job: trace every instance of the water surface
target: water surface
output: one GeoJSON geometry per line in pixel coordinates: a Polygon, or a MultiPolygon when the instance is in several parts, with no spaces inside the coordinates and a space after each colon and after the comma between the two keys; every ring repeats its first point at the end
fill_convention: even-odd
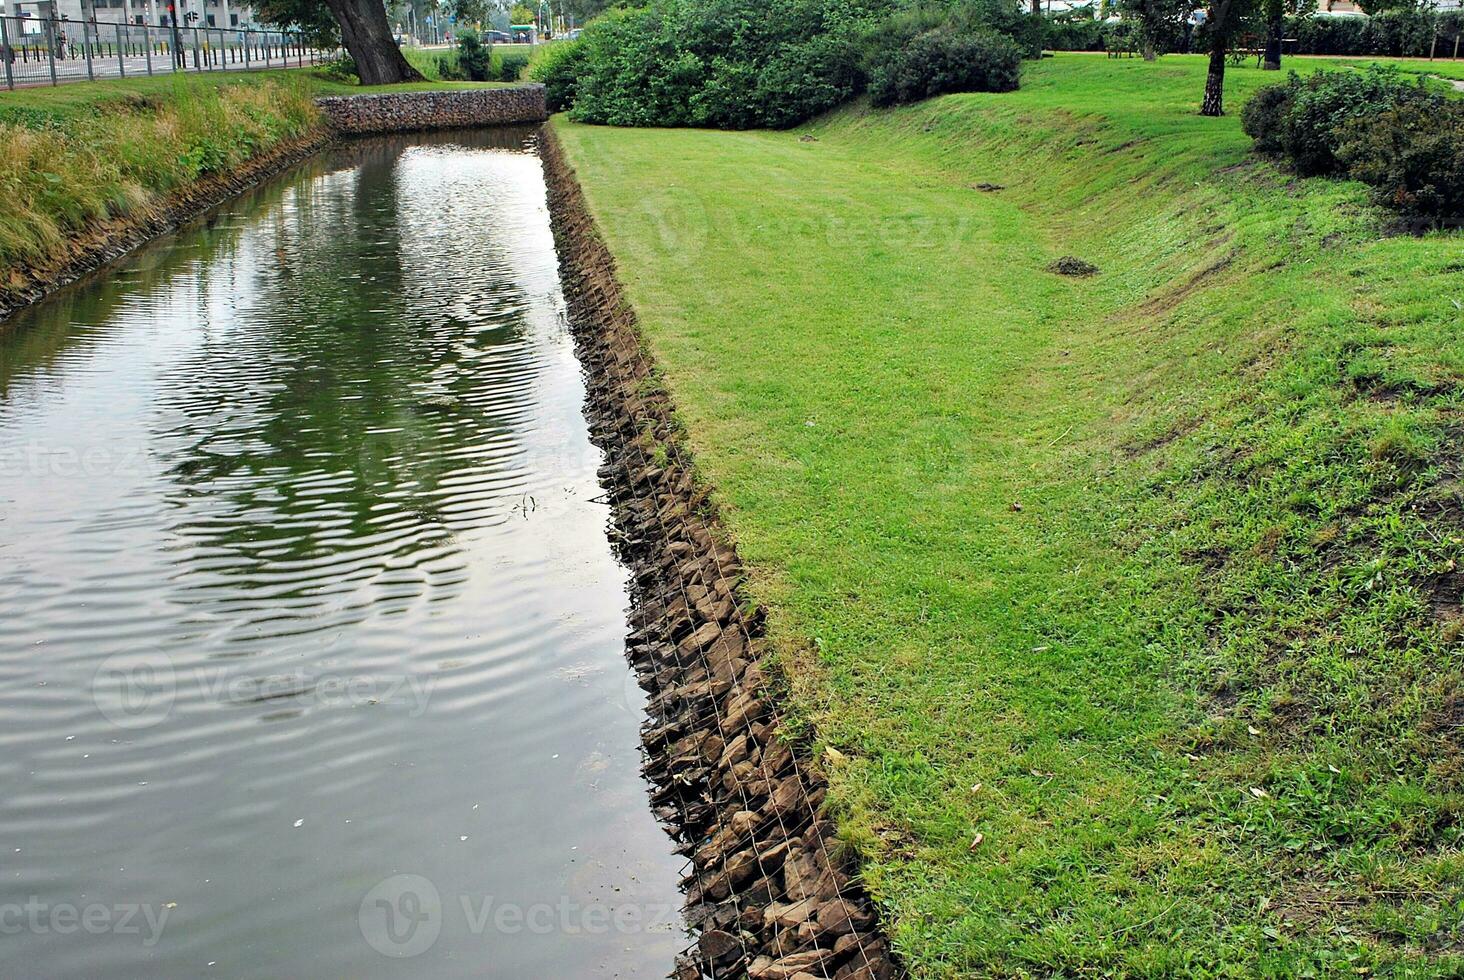
{"type": "Polygon", "coordinates": [[[7,976],[483,976],[527,978],[664,975],[682,944],[676,860],[649,812],[637,754],[641,699],[622,658],[627,576],[612,556],[582,411],[583,383],[566,328],[539,162],[517,133],[360,142],[323,158],[20,316],[0,342],[0,974],[7,976]]]}

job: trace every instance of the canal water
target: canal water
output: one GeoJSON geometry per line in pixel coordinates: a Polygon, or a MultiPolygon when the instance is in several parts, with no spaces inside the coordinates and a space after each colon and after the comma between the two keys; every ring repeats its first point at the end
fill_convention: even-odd
{"type": "Polygon", "coordinates": [[[0,975],[7,977],[663,977],[685,942],[673,845],[649,812],[637,737],[644,702],[623,659],[628,576],[613,556],[582,410],[583,380],[566,326],[541,166],[522,132],[504,131],[356,143],[327,155],[20,315],[0,339],[0,975]]]}

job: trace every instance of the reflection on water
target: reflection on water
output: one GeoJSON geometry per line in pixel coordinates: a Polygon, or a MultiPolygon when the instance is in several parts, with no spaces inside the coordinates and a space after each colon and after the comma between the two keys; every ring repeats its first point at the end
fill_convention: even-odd
{"type": "Polygon", "coordinates": [[[356,143],[234,204],[200,227],[147,249],[104,277],[26,312],[0,342],[0,954],[4,974],[58,976],[460,976],[551,977],[664,975],[683,942],[671,845],[648,813],[637,753],[640,698],[622,659],[625,576],[611,556],[581,409],[583,386],[565,325],[539,162],[516,132],[356,143]]]}

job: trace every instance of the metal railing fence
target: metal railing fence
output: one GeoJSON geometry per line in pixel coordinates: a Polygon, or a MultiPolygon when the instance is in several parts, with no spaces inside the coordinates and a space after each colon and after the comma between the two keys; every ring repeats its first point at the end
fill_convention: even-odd
{"type": "Polygon", "coordinates": [[[3,64],[5,86],[9,89],[37,85],[57,85],[68,82],[179,72],[196,72],[293,67],[317,64],[336,57],[338,50],[312,47],[298,33],[237,28],[166,26],[5,16],[0,18],[0,60],[3,64]]]}

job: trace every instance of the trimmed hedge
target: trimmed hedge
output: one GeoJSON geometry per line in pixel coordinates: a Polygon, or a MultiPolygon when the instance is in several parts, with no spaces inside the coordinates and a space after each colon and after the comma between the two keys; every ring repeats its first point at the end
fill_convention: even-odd
{"type": "Polygon", "coordinates": [[[1439,56],[1449,56],[1453,49],[1453,38],[1464,32],[1464,11],[1454,10],[1436,13],[1415,9],[1392,9],[1367,17],[1345,17],[1321,15],[1288,18],[1284,36],[1296,38],[1295,53],[1346,56],[1428,57],[1436,30],[1439,37],[1439,56]]]}

